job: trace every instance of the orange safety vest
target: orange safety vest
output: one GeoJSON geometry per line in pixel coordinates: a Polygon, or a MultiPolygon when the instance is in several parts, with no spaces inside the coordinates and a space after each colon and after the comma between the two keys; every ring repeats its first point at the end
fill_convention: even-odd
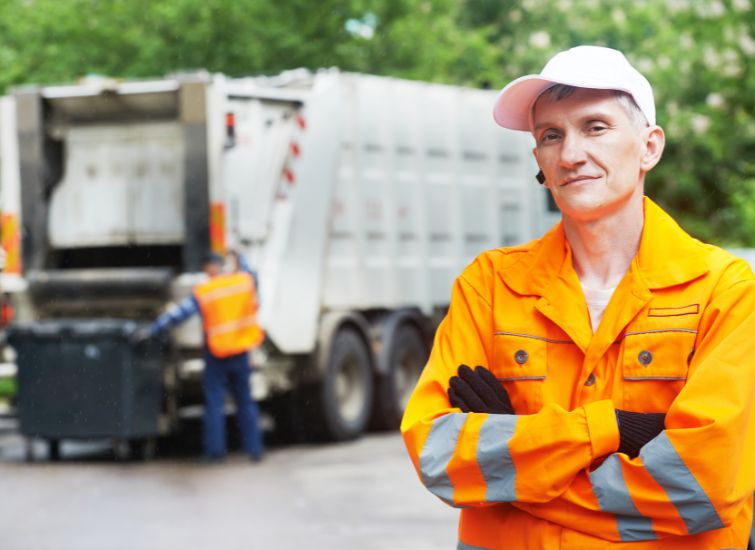
{"type": "Polygon", "coordinates": [[[691,238],[655,204],[645,198],[645,221],[639,251],[614,293],[595,334],[592,330],[586,305],[561,223],[537,241],[518,247],[490,250],[476,259],[455,282],[448,314],[438,329],[430,359],[407,406],[401,429],[411,458],[423,484],[446,503],[460,508],[459,549],[560,549],[700,550],[748,547],[755,485],[755,279],[747,263],[720,249],[691,238]],[[510,396],[516,415],[464,413],[448,404],[447,389],[460,364],[487,366],[500,381],[510,396]],[[632,458],[620,452],[616,407],[635,412],[666,412],[665,430],[632,458]]]}
{"type": "Polygon", "coordinates": [[[242,272],[217,276],[204,283],[195,286],[193,291],[201,312],[207,345],[212,355],[220,359],[245,352],[261,344],[264,337],[264,332],[257,322],[257,312],[258,306],[254,281],[250,274],[242,272]]]}

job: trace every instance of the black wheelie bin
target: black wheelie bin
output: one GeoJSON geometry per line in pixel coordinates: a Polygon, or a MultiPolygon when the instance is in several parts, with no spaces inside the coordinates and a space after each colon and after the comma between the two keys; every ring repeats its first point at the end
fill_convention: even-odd
{"type": "Polygon", "coordinates": [[[112,439],[118,447],[127,446],[127,452],[137,449],[140,454],[148,455],[160,430],[160,419],[163,408],[163,370],[166,366],[167,341],[158,339],[136,341],[132,336],[139,327],[134,321],[116,319],[91,320],[53,320],[14,325],[9,332],[8,341],[17,353],[17,407],[20,431],[27,439],[27,459],[33,459],[33,438],[48,440],[51,460],[59,459],[59,444],[62,439],[112,439]]]}

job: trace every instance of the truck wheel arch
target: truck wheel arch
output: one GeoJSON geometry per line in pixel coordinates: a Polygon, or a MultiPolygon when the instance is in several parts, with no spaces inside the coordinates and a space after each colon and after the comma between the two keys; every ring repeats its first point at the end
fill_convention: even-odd
{"type": "Polygon", "coordinates": [[[406,324],[417,330],[428,348],[429,344],[428,333],[425,320],[421,313],[415,309],[400,309],[392,312],[381,321],[380,335],[380,345],[376,355],[376,360],[375,371],[377,375],[382,376],[389,374],[391,370],[389,362],[394,339],[396,338],[402,325],[406,324]]]}
{"type": "Polygon", "coordinates": [[[369,324],[365,318],[357,312],[351,311],[327,311],[321,317],[318,333],[315,362],[314,377],[321,378],[324,374],[329,361],[333,342],[339,330],[347,326],[354,328],[363,340],[366,347],[369,351],[370,365],[374,373],[376,366],[375,354],[369,338],[369,324]]]}
{"type": "Polygon", "coordinates": [[[394,430],[398,428],[404,410],[406,398],[413,390],[429,354],[429,332],[426,320],[418,310],[405,309],[391,312],[381,323],[381,340],[376,359],[377,366],[375,384],[375,395],[371,421],[372,427],[381,430],[394,430]]]}

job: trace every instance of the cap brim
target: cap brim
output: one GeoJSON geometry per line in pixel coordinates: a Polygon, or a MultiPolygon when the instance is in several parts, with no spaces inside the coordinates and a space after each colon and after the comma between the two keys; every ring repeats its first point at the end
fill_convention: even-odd
{"type": "Polygon", "coordinates": [[[496,100],[493,115],[496,123],[505,128],[515,130],[530,131],[530,114],[532,106],[540,94],[548,88],[557,83],[543,78],[539,75],[526,75],[513,81],[503,88],[496,100]]]}
{"type": "MultiPolygon", "coordinates": [[[[594,78],[590,79],[583,77],[573,79],[547,79],[539,75],[526,75],[513,81],[503,88],[495,103],[493,116],[496,122],[502,127],[514,130],[531,131],[531,121],[532,107],[539,96],[547,89],[554,85],[562,84],[579,88],[620,90],[632,95],[631,90],[617,86],[611,82],[594,78]]],[[[648,120],[656,120],[643,111],[648,120]]]]}

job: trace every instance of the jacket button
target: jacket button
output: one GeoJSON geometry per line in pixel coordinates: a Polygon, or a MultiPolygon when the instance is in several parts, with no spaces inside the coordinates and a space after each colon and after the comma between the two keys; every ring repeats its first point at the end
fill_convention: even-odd
{"type": "Polygon", "coordinates": [[[638,360],[641,364],[645,366],[649,365],[652,361],[653,360],[653,356],[651,352],[647,350],[642,350],[638,355],[638,360]]]}
{"type": "Polygon", "coordinates": [[[596,377],[594,373],[590,373],[585,383],[585,386],[590,386],[594,385],[595,381],[596,381],[596,377]]]}
{"type": "Polygon", "coordinates": [[[528,358],[528,353],[524,350],[520,350],[515,351],[514,357],[515,361],[519,364],[522,365],[527,362],[528,358]]]}

